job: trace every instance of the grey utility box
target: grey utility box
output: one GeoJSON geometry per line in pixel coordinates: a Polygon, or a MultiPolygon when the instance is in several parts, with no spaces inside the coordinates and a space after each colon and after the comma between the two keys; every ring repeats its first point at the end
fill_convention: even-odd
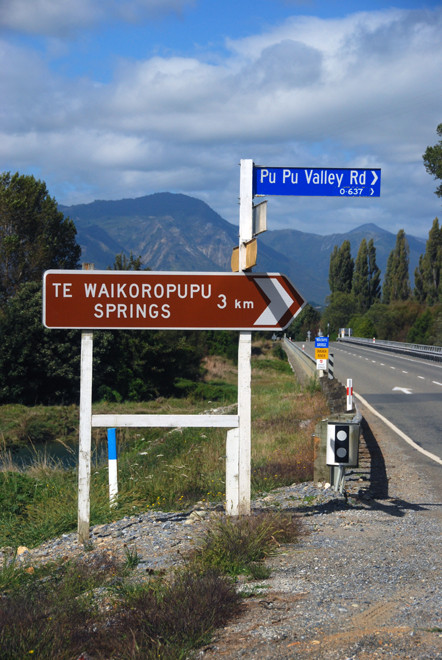
{"type": "Polygon", "coordinates": [[[360,427],[360,423],[341,421],[343,422],[328,422],[327,427],[327,436],[326,459],[327,465],[333,466],[352,467],[356,467],[358,462],[360,427]]]}

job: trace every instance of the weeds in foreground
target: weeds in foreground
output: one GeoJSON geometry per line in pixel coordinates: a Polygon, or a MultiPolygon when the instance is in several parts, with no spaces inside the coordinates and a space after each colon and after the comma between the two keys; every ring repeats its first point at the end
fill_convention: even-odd
{"type": "Polygon", "coordinates": [[[288,514],[269,512],[261,512],[250,516],[230,517],[221,517],[211,528],[208,532],[201,547],[194,552],[193,559],[198,565],[216,568],[223,573],[235,577],[241,574],[249,575],[256,579],[261,579],[265,577],[262,564],[263,560],[271,554],[283,543],[295,543],[301,535],[301,525],[298,517],[288,514]]]}
{"type": "Polygon", "coordinates": [[[140,560],[140,558],[136,549],[129,548],[125,548],[125,564],[128,569],[133,569],[139,564],[140,560]]]}
{"type": "Polygon", "coordinates": [[[11,565],[2,567],[9,584],[0,601],[0,646],[3,660],[19,660],[30,656],[47,660],[69,660],[85,652],[98,660],[109,658],[116,660],[173,660],[186,657],[190,651],[209,641],[214,630],[239,613],[242,601],[232,578],[242,573],[261,579],[268,577],[269,573],[262,560],[277,549],[280,543],[297,541],[301,532],[298,518],[271,513],[261,513],[237,518],[220,518],[184,566],[171,575],[153,578],[146,584],[134,582],[131,571],[135,566],[136,551],[126,555],[126,562],[118,563],[104,554],[90,553],[87,558],[52,566],[52,570],[30,576],[26,569],[14,567],[16,581],[11,580],[11,565]]]}

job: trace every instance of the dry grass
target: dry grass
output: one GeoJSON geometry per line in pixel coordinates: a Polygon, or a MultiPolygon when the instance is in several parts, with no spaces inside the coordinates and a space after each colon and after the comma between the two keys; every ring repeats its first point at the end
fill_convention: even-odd
{"type": "Polygon", "coordinates": [[[304,391],[296,381],[290,369],[282,370],[279,361],[273,360],[278,369],[272,369],[272,362],[268,362],[272,349],[271,345],[265,344],[260,347],[260,353],[254,360],[252,379],[252,481],[254,489],[267,491],[273,488],[297,482],[311,480],[313,476],[313,441],[312,436],[316,422],[327,414],[327,405],[322,393],[304,391]]]}
{"type": "Polygon", "coordinates": [[[204,376],[204,381],[223,381],[232,384],[236,383],[237,379],[237,369],[231,362],[219,356],[214,355],[210,355],[203,360],[204,376]]]}

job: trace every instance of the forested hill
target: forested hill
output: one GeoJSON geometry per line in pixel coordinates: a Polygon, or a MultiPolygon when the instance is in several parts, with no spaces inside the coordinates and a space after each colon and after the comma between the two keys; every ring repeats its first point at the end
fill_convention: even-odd
{"type": "MultiPolygon", "coordinates": [[[[141,256],[143,264],[154,270],[229,271],[232,248],[238,244],[238,226],[228,222],[201,200],[183,194],[158,193],[134,199],[124,199],[116,201],[96,201],[89,204],[58,207],[75,222],[82,251],[82,260],[94,263],[96,268],[105,268],[112,265],[116,254],[132,252],[135,257],[141,256]]],[[[335,245],[340,246],[344,240],[350,240],[352,255],[355,259],[362,238],[374,239],[378,264],[384,276],[388,255],[395,245],[396,235],[373,224],[366,224],[346,233],[335,233],[325,236],[288,229],[268,231],[258,237],[258,262],[255,271],[280,272],[288,276],[308,301],[323,304],[329,292],[328,279],[330,255],[335,245]]],[[[410,251],[410,277],[411,281],[420,256],[425,250],[425,240],[407,235],[410,251]]]]}

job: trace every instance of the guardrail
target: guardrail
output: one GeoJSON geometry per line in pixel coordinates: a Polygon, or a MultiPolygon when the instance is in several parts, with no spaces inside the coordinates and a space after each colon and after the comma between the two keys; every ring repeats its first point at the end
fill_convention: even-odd
{"type": "Polygon", "coordinates": [[[417,344],[374,339],[355,337],[340,337],[338,341],[363,345],[382,350],[393,352],[400,352],[409,355],[418,356],[422,358],[437,361],[442,361],[442,346],[432,346],[417,344]]]}
{"type": "Polygon", "coordinates": [[[316,372],[316,360],[309,355],[298,346],[285,336],[284,340],[296,354],[298,359],[298,363],[303,372],[307,377],[311,377],[315,376],[316,372]]]}

